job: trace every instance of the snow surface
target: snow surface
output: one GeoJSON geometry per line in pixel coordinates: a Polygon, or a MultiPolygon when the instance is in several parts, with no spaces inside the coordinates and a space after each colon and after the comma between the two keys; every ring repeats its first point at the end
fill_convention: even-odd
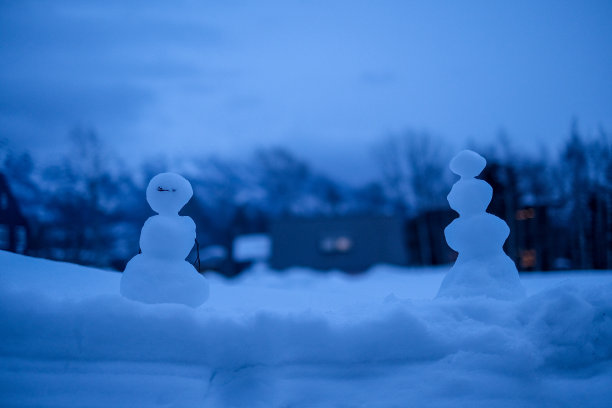
{"type": "Polygon", "coordinates": [[[612,271],[530,274],[521,276],[528,297],[513,303],[484,297],[433,299],[448,268],[411,269],[378,265],[362,277],[297,269],[279,273],[258,265],[234,281],[209,273],[210,301],[198,308],[169,304],[146,305],[119,296],[120,273],[25,257],[0,250],[0,407],[410,407],[609,407],[612,402],[612,271]]]}

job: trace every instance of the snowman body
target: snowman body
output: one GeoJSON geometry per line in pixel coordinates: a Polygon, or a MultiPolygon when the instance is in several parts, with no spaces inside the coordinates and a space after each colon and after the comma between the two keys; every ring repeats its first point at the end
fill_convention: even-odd
{"type": "Polygon", "coordinates": [[[447,198],[452,209],[459,213],[459,217],[446,227],[445,234],[448,245],[459,253],[455,263],[444,279],[438,293],[438,297],[487,296],[503,300],[510,300],[524,297],[525,292],[519,278],[515,263],[503,252],[503,245],[509,235],[510,231],[505,221],[485,211],[492,199],[492,187],[483,180],[473,178],[483,170],[486,162],[481,156],[471,151],[466,150],[458,154],[451,162],[451,170],[462,178],[453,186],[447,198]]]}
{"type": "Polygon", "coordinates": [[[194,245],[196,234],[196,227],[194,221],[189,217],[185,216],[181,216],[177,215],[158,215],[150,217],[145,223],[141,231],[140,246],[142,253],[158,258],[177,260],[184,260],[189,254],[194,245]]]}
{"type": "Polygon", "coordinates": [[[152,208],[160,214],[151,217],[146,221],[141,231],[140,242],[141,253],[132,258],[127,265],[122,276],[120,290],[122,295],[128,298],[146,303],[179,303],[194,307],[201,305],[208,297],[208,284],[205,278],[198,273],[192,265],[185,260],[194,245],[196,234],[195,224],[190,217],[179,216],[178,212],[190,198],[193,193],[189,182],[177,174],[163,172],[152,179],[147,189],[147,199],[152,208]]]}

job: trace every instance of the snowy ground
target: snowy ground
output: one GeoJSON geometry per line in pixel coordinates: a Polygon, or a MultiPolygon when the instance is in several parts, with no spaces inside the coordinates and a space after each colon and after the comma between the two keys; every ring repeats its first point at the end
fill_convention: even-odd
{"type": "Polygon", "coordinates": [[[529,298],[519,302],[503,302],[484,298],[433,300],[446,268],[413,270],[380,265],[361,277],[296,269],[279,274],[258,266],[233,282],[210,274],[211,299],[198,309],[177,305],[145,305],[122,298],[118,293],[120,274],[73,265],[29,258],[0,251],[0,407],[447,407],[612,407],[612,271],[522,275],[529,298]]]}

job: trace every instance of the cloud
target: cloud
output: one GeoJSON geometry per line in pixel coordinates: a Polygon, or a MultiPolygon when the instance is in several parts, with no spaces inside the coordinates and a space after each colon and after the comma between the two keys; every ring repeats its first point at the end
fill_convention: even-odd
{"type": "Polygon", "coordinates": [[[0,84],[0,111],[5,115],[17,116],[44,124],[69,124],[81,121],[101,122],[111,120],[125,121],[137,115],[144,105],[152,99],[151,91],[128,84],[122,85],[103,86],[90,84],[81,86],[69,83],[33,82],[0,84]]]}
{"type": "Polygon", "coordinates": [[[107,137],[111,143],[118,143],[127,131],[141,121],[146,121],[156,105],[176,88],[187,87],[198,93],[206,93],[230,75],[221,69],[208,68],[202,55],[207,48],[213,48],[223,43],[221,31],[197,18],[188,18],[163,2],[146,2],[141,4],[103,1],[82,3],[69,1],[51,2],[26,1],[20,2],[0,2],[0,58],[3,62],[0,66],[0,132],[19,143],[27,143],[27,146],[52,145],[49,139],[64,141],[67,130],[78,124],[86,123],[99,128],[120,130],[107,137]]]}
{"type": "Polygon", "coordinates": [[[419,3],[291,2],[283,1],[257,2],[233,1],[215,2],[143,0],[129,1],[112,0],[85,2],[72,0],[0,2],[0,133],[19,143],[25,133],[35,140],[50,139],[61,140],[72,126],[85,121],[97,128],[117,149],[126,150],[148,144],[141,154],[163,151],[182,155],[179,145],[204,153],[243,153],[257,146],[279,144],[303,151],[307,159],[328,169],[363,168],[369,146],[388,132],[411,128],[428,129],[460,143],[473,134],[478,141],[488,141],[503,126],[513,138],[529,144],[548,143],[564,138],[572,116],[578,116],[582,123],[612,127],[612,84],[609,80],[612,61],[607,39],[612,37],[612,8],[605,3],[557,6],[553,1],[531,5],[508,3],[419,3]],[[354,153],[340,166],[331,147],[354,153]]]}

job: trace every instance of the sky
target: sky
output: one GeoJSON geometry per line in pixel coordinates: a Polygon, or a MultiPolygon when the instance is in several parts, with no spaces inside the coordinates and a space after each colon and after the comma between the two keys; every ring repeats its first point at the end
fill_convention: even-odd
{"type": "Polygon", "coordinates": [[[567,137],[574,117],[586,133],[612,128],[612,3],[608,1],[315,1],[161,1],[157,0],[17,1],[0,0],[0,136],[16,149],[29,149],[37,158],[54,157],[65,150],[70,130],[77,126],[94,127],[107,146],[130,163],[162,154],[177,158],[213,155],[234,158],[244,157],[257,148],[284,146],[317,168],[349,182],[361,183],[376,172],[371,148],[390,135],[410,130],[430,132],[457,150],[471,143],[491,144],[502,130],[517,146],[535,150],[541,145],[556,146],[567,137]]]}

